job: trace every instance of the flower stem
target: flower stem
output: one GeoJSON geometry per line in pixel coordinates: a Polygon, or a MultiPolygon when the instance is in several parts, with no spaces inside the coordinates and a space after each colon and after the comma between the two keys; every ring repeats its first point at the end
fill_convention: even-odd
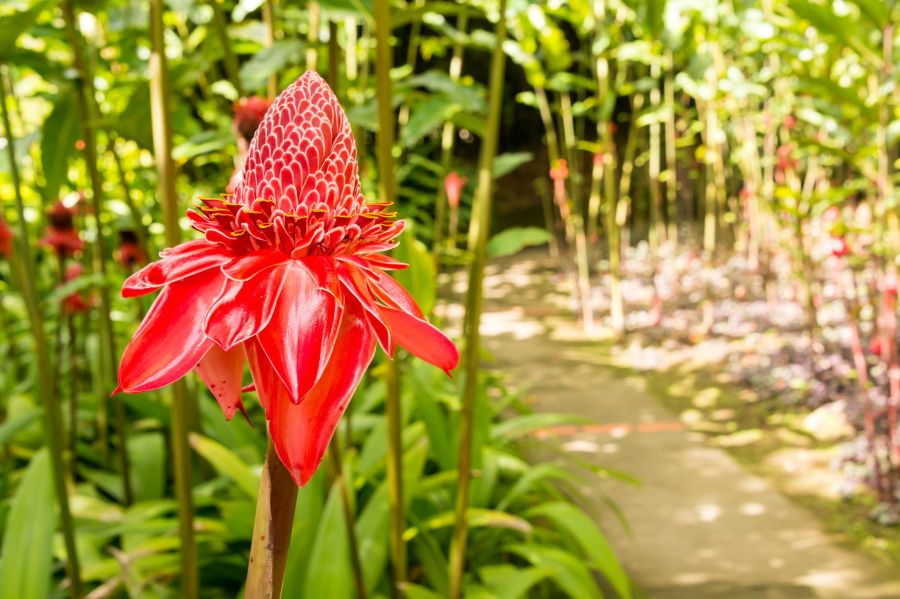
{"type": "Polygon", "coordinates": [[[502,48],[506,35],[506,0],[500,0],[499,19],[495,33],[496,41],[492,52],[490,78],[490,96],[485,133],[482,143],[472,217],[469,233],[469,246],[473,251],[473,259],[469,271],[469,282],[466,306],[465,378],[462,405],[458,473],[459,480],[455,506],[455,525],[451,541],[449,560],[449,598],[456,599],[461,595],[467,543],[469,492],[471,477],[471,462],[474,410],[478,381],[480,354],[480,332],[479,327],[483,306],[483,281],[487,255],[486,249],[491,225],[493,182],[493,165],[497,151],[505,66],[505,55],[502,48]]]}
{"type": "Polygon", "coordinates": [[[45,435],[50,455],[55,489],[60,510],[60,517],[67,557],[66,567],[70,582],[69,588],[71,597],[78,599],[82,594],[82,589],[73,518],[69,506],[63,454],[64,433],[61,409],[57,397],[53,392],[53,369],[45,335],[43,319],[36,286],[28,231],[13,138],[6,101],[9,97],[4,78],[0,75],[0,106],[12,179],[20,233],[18,249],[20,282],[35,346],[38,392],[44,408],[45,435]]]}
{"type": "MultiPolygon", "coordinates": [[[[392,594],[398,596],[400,585],[407,580],[407,552],[403,535],[405,527],[402,475],[402,431],[399,362],[390,359],[385,365],[385,377],[386,391],[385,406],[388,429],[388,450],[387,469],[388,501],[390,514],[389,525],[390,550],[394,576],[392,594]]],[[[390,73],[392,62],[390,42],[390,0],[375,0],[374,5],[376,48],[376,93],[379,127],[377,139],[377,154],[379,190],[382,201],[393,201],[395,197],[395,187],[393,150],[396,120],[392,107],[390,73]]]]}
{"type": "Polygon", "coordinates": [[[280,461],[270,438],[268,445],[257,501],[248,571],[244,595],[244,599],[278,599],[281,595],[285,566],[290,542],[298,487],[280,461]]]}
{"type": "MultiPolygon", "coordinates": [[[[162,204],[166,246],[173,247],[180,242],[180,234],[177,199],[175,187],[175,168],[171,157],[172,143],[172,128],[169,101],[169,85],[164,43],[163,0],[150,0],[150,33],[152,47],[149,65],[154,148],[159,182],[159,197],[162,204]]],[[[198,596],[198,578],[197,553],[193,527],[193,509],[191,479],[191,458],[188,440],[192,410],[190,398],[184,380],[179,380],[172,385],[171,427],[174,474],[178,508],[181,543],[181,597],[192,599],[198,596]]]]}

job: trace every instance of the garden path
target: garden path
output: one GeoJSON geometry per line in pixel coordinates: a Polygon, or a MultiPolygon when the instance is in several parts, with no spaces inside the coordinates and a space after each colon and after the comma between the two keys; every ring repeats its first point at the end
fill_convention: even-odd
{"type": "Polygon", "coordinates": [[[611,366],[609,356],[600,343],[587,341],[579,331],[565,282],[557,276],[545,254],[533,252],[491,264],[485,283],[484,343],[513,383],[528,385],[528,397],[539,411],[576,413],[593,419],[598,425],[575,431],[570,428],[546,431],[559,439],[564,450],[634,476],[642,482],[639,487],[611,480],[597,480],[583,489],[604,531],[643,594],[650,599],[707,599],[900,598],[900,573],[892,572],[867,555],[844,547],[828,535],[815,517],[773,489],[769,482],[747,471],[723,450],[706,443],[703,436],[686,430],[649,390],[642,378],[625,376],[611,366]],[[605,496],[618,503],[632,530],[627,532],[604,503],[605,496]]]}

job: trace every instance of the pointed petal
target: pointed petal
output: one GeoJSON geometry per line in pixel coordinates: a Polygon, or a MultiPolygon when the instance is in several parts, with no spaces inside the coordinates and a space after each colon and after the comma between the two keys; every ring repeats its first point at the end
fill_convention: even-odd
{"type": "Polygon", "coordinates": [[[257,340],[253,338],[244,343],[243,346],[249,368],[259,400],[266,413],[267,419],[271,417],[270,408],[273,401],[280,393],[286,393],[284,386],[281,382],[257,340]]]}
{"type": "Polygon", "coordinates": [[[165,285],[178,281],[219,265],[233,257],[230,251],[219,245],[212,244],[203,239],[187,242],[161,252],[161,259],[146,266],[129,277],[123,285],[122,296],[128,298],[146,295],[165,285]]]}
{"type": "Polygon", "coordinates": [[[387,355],[393,357],[395,349],[390,331],[376,307],[377,303],[369,291],[364,276],[357,270],[343,263],[339,263],[337,267],[338,277],[342,287],[349,294],[361,305],[364,317],[382,349],[387,355]]]}
{"type": "Polygon", "coordinates": [[[338,423],[374,354],[375,342],[366,324],[359,317],[361,308],[354,306],[345,313],[334,351],[326,369],[316,384],[298,405],[291,402],[285,390],[277,397],[273,399],[269,431],[279,458],[299,485],[305,485],[315,472],[321,461],[338,423]]]}
{"type": "Polygon", "coordinates": [[[266,248],[252,252],[236,258],[226,263],[222,267],[223,273],[228,277],[236,281],[245,281],[255,276],[265,270],[285,263],[291,258],[279,250],[266,248]]]}
{"type": "Polygon", "coordinates": [[[448,375],[458,365],[459,357],[458,350],[451,340],[426,320],[415,317],[403,311],[379,305],[379,309],[392,333],[395,341],[401,346],[414,355],[444,370],[448,375]]]}
{"type": "Polygon", "coordinates": [[[225,350],[229,350],[257,334],[268,325],[282,290],[287,266],[281,265],[260,273],[248,281],[228,280],[222,293],[208,314],[204,323],[204,333],[225,350]]]}
{"type": "Polygon", "coordinates": [[[283,286],[270,322],[256,337],[267,358],[284,384],[292,400],[297,403],[317,381],[326,365],[334,345],[342,310],[334,295],[319,288],[317,280],[304,268],[294,261],[285,266],[285,277],[283,286]]]}
{"type": "Polygon", "coordinates": [[[407,269],[409,265],[398,261],[384,254],[371,254],[365,256],[365,260],[374,266],[387,270],[398,270],[407,269]]]}
{"type": "Polygon", "coordinates": [[[244,410],[241,398],[244,354],[240,347],[227,352],[213,344],[204,357],[200,360],[195,369],[198,375],[217,400],[224,413],[226,420],[231,420],[236,409],[244,410]]]}
{"type": "Polygon", "coordinates": [[[382,301],[392,307],[401,309],[411,315],[420,319],[425,318],[423,313],[415,301],[402,285],[385,273],[381,272],[375,272],[378,278],[373,282],[370,276],[370,288],[375,295],[382,301]]]}
{"type": "Polygon", "coordinates": [[[160,388],[182,377],[197,364],[213,343],[202,333],[203,323],[207,313],[215,298],[219,295],[225,280],[219,269],[209,269],[189,278],[167,285],[157,298],[125,350],[118,370],[118,382],[123,392],[134,393],[160,388]]]}

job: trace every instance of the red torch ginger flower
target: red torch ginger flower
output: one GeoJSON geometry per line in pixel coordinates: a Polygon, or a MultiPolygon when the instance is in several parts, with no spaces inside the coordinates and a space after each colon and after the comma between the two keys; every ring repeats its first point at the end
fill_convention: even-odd
{"type": "Polygon", "coordinates": [[[82,250],[84,245],[74,225],[74,210],[70,209],[61,201],[57,201],[48,214],[49,223],[46,234],[41,243],[53,249],[62,259],[82,250]]]}
{"type": "Polygon", "coordinates": [[[7,257],[11,255],[12,249],[12,245],[13,233],[7,222],[0,216],[0,257],[7,257]]]}
{"type": "Polygon", "coordinates": [[[458,208],[460,202],[461,192],[467,182],[467,178],[461,177],[456,171],[452,171],[446,175],[444,182],[448,203],[452,209],[458,208]]]}
{"type": "Polygon", "coordinates": [[[269,424],[269,431],[279,458],[299,485],[305,484],[317,468],[335,428],[378,345],[391,357],[398,345],[449,373],[459,362],[455,345],[427,320],[409,293],[385,272],[406,267],[381,253],[394,247],[404,223],[395,219],[389,202],[366,203],[360,191],[355,145],[348,120],[328,85],[316,74],[309,71],[283,92],[268,111],[251,143],[243,177],[232,196],[205,200],[187,215],[204,237],[161,252],[161,259],[129,277],[122,290],[126,298],[162,290],[126,349],[119,370],[119,391],[138,392],[159,388],[178,379],[194,368],[215,396],[228,419],[240,408],[243,366],[245,358],[269,424]]]}

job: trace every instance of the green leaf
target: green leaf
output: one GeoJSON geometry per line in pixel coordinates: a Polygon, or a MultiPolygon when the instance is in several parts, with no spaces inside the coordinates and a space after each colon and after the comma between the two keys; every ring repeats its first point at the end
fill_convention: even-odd
{"type": "Polygon", "coordinates": [[[491,433],[492,438],[499,438],[514,439],[530,433],[537,429],[563,425],[571,425],[588,424],[593,421],[584,417],[565,414],[544,413],[542,414],[530,414],[514,417],[504,420],[493,426],[491,433]]]}
{"type": "MultiPolygon", "coordinates": [[[[469,528],[485,527],[490,528],[504,528],[518,531],[527,535],[531,533],[533,529],[530,523],[518,516],[508,513],[494,510],[479,508],[471,508],[466,511],[469,528]]],[[[437,529],[450,527],[454,525],[456,520],[456,513],[451,510],[434,515],[423,522],[421,527],[429,529],[437,529]]]]}
{"type": "Polygon", "coordinates": [[[256,54],[241,67],[240,72],[241,82],[245,89],[257,89],[263,86],[269,77],[279,72],[288,65],[300,61],[303,45],[300,41],[293,39],[276,41],[271,47],[265,48],[256,54]]]}
{"type": "Polygon", "coordinates": [[[76,107],[74,94],[70,89],[61,93],[52,111],[44,123],[41,141],[41,152],[42,168],[45,179],[44,196],[48,202],[56,200],[62,183],[67,180],[67,174],[69,161],[75,150],[75,144],[81,133],[81,124],[76,107]]]}
{"type": "Polygon", "coordinates": [[[8,418],[0,427],[0,445],[3,445],[13,440],[20,431],[24,430],[36,420],[44,411],[40,408],[28,408],[24,413],[8,418]]]}
{"type": "Polygon", "coordinates": [[[411,583],[405,582],[400,584],[400,589],[404,597],[408,599],[443,599],[443,596],[422,586],[411,583]]]}
{"type": "Polygon", "coordinates": [[[225,130],[220,131],[205,131],[193,136],[184,142],[173,148],[172,155],[175,160],[181,162],[185,162],[195,157],[226,149],[232,146],[234,142],[233,134],[225,130]]]}
{"type": "Polygon", "coordinates": [[[404,147],[411,148],[430,132],[439,127],[462,109],[459,103],[446,94],[437,94],[420,103],[413,105],[412,114],[406,127],[403,131],[402,140],[404,147]]]}
{"type": "Polygon", "coordinates": [[[50,3],[49,0],[40,0],[28,9],[4,15],[0,19],[4,23],[0,30],[0,59],[6,59],[15,51],[15,44],[20,35],[28,31],[35,22],[43,9],[50,3]]]}
{"type": "Polygon", "coordinates": [[[128,453],[131,464],[131,476],[135,501],[146,501],[164,498],[165,492],[166,466],[166,447],[165,438],[160,432],[146,432],[144,433],[132,433],[127,440],[128,453]]]}
{"type": "Polygon", "coordinates": [[[496,180],[514,171],[523,165],[533,160],[534,156],[531,152],[509,152],[497,156],[493,165],[493,175],[496,180]]]}
{"type": "Polygon", "coordinates": [[[190,444],[194,450],[210,463],[218,473],[231,479],[249,497],[255,499],[258,492],[259,478],[246,463],[241,460],[238,456],[222,445],[213,440],[193,432],[189,437],[190,444]]]}
{"type": "Polygon", "coordinates": [[[407,289],[425,314],[429,314],[434,305],[436,298],[435,274],[433,257],[424,243],[415,238],[412,227],[408,227],[401,235],[400,242],[393,255],[396,259],[410,265],[407,269],[394,271],[393,275],[396,280],[407,289]]]}
{"type": "Polygon", "coordinates": [[[562,591],[573,599],[602,599],[602,594],[589,570],[580,559],[571,553],[552,547],[530,543],[515,545],[509,548],[511,552],[521,556],[535,566],[550,571],[550,576],[562,591]]]}
{"type": "Polygon", "coordinates": [[[350,562],[347,531],[342,509],[341,496],[337,485],[333,485],[327,503],[319,521],[318,531],[310,553],[310,560],[307,571],[302,597],[327,597],[331,599],[350,599],[354,598],[353,575],[350,566],[350,562]]]}
{"type": "Polygon", "coordinates": [[[18,598],[41,598],[50,596],[51,569],[53,556],[53,538],[55,525],[54,496],[51,467],[47,450],[42,450],[34,455],[13,498],[7,518],[0,560],[0,597],[11,599],[18,598]]]}
{"type": "Polygon", "coordinates": [[[484,567],[479,571],[479,575],[483,582],[495,593],[496,599],[516,599],[527,596],[528,591],[535,585],[550,576],[553,572],[550,568],[542,567],[517,567],[512,565],[505,564],[484,567]]]}
{"type": "Polygon", "coordinates": [[[563,532],[577,543],[589,558],[589,565],[600,571],[623,599],[630,599],[631,595],[629,579],[603,534],[592,519],[575,505],[563,502],[553,502],[544,504],[530,510],[528,516],[542,516],[551,521],[554,529],[563,532]]]}
{"type": "Polygon", "coordinates": [[[503,231],[490,239],[487,250],[489,256],[493,258],[511,256],[528,247],[545,244],[549,241],[551,237],[549,233],[544,229],[536,227],[514,227],[503,231]]]}

